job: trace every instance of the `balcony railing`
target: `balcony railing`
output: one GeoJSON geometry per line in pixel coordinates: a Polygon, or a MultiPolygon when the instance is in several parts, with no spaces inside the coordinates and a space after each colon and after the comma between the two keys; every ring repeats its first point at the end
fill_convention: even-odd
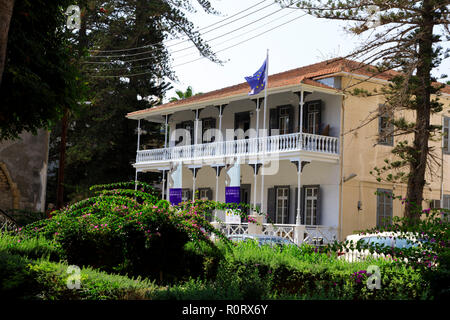
{"type": "Polygon", "coordinates": [[[201,159],[205,159],[219,157],[226,157],[256,155],[264,153],[273,154],[283,152],[295,151],[302,150],[337,155],[339,152],[338,138],[334,137],[303,133],[295,133],[291,134],[227,141],[216,142],[194,145],[178,146],[166,148],[137,151],[136,163],[159,161],[173,161],[201,159]]]}

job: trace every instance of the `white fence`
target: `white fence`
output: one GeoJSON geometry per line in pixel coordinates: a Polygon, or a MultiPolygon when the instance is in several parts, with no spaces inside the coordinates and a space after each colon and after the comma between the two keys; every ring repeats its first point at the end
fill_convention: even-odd
{"type": "Polygon", "coordinates": [[[137,152],[136,163],[156,161],[186,160],[203,159],[219,157],[224,157],[254,155],[264,152],[269,154],[274,153],[302,150],[331,154],[339,154],[338,145],[338,138],[304,133],[294,133],[290,134],[264,137],[247,139],[242,139],[201,144],[180,146],[159,149],[143,150],[137,152]]]}
{"type": "MultiPolygon", "coordinates": [[[[315,226],[311,226],[288,224],[278,224],[262,223],[262,230],[261,234],[277,236],[287,239],[297,244],[306,243],[314,245],[323,245],[334,242],[337,238],[337,228],[320,225],[315,226]]],[[[248,223],[237,224],[223,223],[212,223],[227,236],[233,235],[248,234],[248,230],[249,228],[248,223]]]]}

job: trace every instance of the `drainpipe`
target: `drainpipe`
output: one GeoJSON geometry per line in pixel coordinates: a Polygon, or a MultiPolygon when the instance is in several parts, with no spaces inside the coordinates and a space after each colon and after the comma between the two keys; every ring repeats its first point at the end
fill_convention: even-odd
{"type": "Polygon", "coordinates": [[[340,194],[339,215],[339,240],[343,241],[342,236],[342,231],[343,225],[342,227],[343,213],[343,184],[344,180],[343,173],[344,148],[344,110],[345,110],[344,106],[345,96],[342,96],[341,109],[341,129],[340,150],[340,186],[339,184],[340,190],[340,194]]]}
{"type": "MultiPolygon", "coordinates": [[[[440,206],[443,207],[444,203],[444,146],[444,139],[442,139],[441,148],[441,179],[440,202],[440,206]]],[[[442,115],[442,129],[444,132],[445,119],[442,115]]]]}
{"type": "MultiPolygon", "coordinates": [[[[138,131],[137,148],[137,154],[140,150],[140,131],[141,133],[140,126],[140,118],[138,121],[138,131]]],[[[135,176],[135,191],[137,191],[137,179],[138,169],[136,169],[135,176]]]]}

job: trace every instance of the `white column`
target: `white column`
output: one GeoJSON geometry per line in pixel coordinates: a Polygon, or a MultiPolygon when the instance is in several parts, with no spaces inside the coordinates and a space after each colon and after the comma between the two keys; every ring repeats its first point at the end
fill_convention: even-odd
{"type": "Polygon", "coordinates": [[[167,131],[168,127],[168,115],[165,115],[165,141],[164,148],[168,147],[167,146],[167,137],[168,129],[167,131]]]}
{"type": "Polygon", "coordinates": [[[198,137],[198,124],[199,120],[198,118],[199,112],[198,108],[196,111],[195,109],[195,126],[194,131],[195,129],[194,134],[194,145],[198,144],[197,143],[198,137]]]}
{"type": "Polygon", "coordinates": [[[195,201],[195,197],[196,185],[196,175],[197,171],[196,173],[197,168],[193,168],[193,187],[192,200],[195,201]]]}
{"type": "Polygon", "coordinates": [[[165,192],[165,170],[162,170],[162,200],[164,200],[165,192]]]}
{"type": "MultiPolygon", "coordinates": [[[[140,148],[140,119],[138,121],[138,128],[137,132],[138,130],[137,146],[137,153],[139,152],[140,148]]],[[[136,168],[135,177],[135,192],[137,189],[137,181],[138,183],[137,178],[138,171],[136,168]]]]}
{"type": "Polygon", "coordinates": [[[297,183],[298,185],[297,190],[298,188],[297,197],[297,208],[296,225],[300,225],[301,223],[301,181],[301,162],[299,158],[297,169],[298,180],[297,183]]]}

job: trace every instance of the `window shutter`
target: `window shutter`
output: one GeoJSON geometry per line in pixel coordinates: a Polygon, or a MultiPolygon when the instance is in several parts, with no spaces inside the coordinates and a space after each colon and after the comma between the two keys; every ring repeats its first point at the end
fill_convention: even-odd
{"type": "MultiPolygon", "coordinates": [[[[182,124],[183,123],[177,123],[176,125],[176,129],[181,129],[183,127],[182,124]]],[[[181,135],[176,142],[175,140],[175,145],[179,144],[181,141],[182,139],[181,135]]]]}
{"type": "Polygon", "coordinates": [[[275,223],[276,202],[276,192],[275,188],[269,188],[268,191],[267,209],[268,221],[266,222],[271,223],[275,223]]]}
{"type": "Polygon", "coordinates": [[[305,194],[305,188],[303,185],[301,188],[301,199],[300,197],[301,203],[301,224],[305,224],[305,211],[306,207],[305,194]]]}
{"type": "Polygon", "coordinates": [[[188,189],[187,193],[187,197],[188,199],[187,198],[188,201],[192,200],[192,189],[188,189]]]}
{"type": "Polygon", "coordinates": [[[194,143],[194,121],[188,121],[187,120],[186,125],[189,125],[190,127],[191,144],[192,146],[194,143]]]}
{"type": "Polygon", "coordinates": [[[212,190],[211,188],[207,188],[207,192],[206,190],[208,200],[212,200],[212,190]]]}
{"type": "Polygon", "coordinates": [[[272,108],[274,109],[270,109],[269,120],[269,128],[270,130],[269,135],[273,135],[272,130],[274,129],[278,129],[278,109],[276,108],[272,108]]]}
{"type": "Polygon", "coordinates": [[[289,108],[289,133],[293,133],[294,131],[294,108],[295,107],[291,106],[289,108]]]}
{"type": "Polygon", "coordinates": [[[295,187],[295,195],[294,193],[295,199],[295,205],[293,213],[294,211],[294,223],[296,223],[297,216],[298,200],[298,187],[295,187]]]}
{"type": "Polygon", "coordinates": [[[321,134],[322,132],[322,100],[318,100],[320,101],[317,101],[318,105],[318,120],[316,126],[316,131],[315,129],[316,134],[321,134]]]}
{"type": "Polygon", "coordinates": [[[431,200],[430,204],[430,208],[433,209],[441,208],[440,201],[441,200],[431,200]]]}
{"type": "Polygon", "coordinates": [[[450,140],[449,136],[450,132],[450,118],[444,117],[444,129],[443,127],[444,133],[444,138],[443,136],[444,142],[444,146],[443,151],[446,153],[450,153],[450,140]]]}
{"type": "Polygon", "coordinates": [[[316,224],[319,225],[321,224],[321,190],[320,186],[317,186],[317,199],[316,216],[316,224]]]}

